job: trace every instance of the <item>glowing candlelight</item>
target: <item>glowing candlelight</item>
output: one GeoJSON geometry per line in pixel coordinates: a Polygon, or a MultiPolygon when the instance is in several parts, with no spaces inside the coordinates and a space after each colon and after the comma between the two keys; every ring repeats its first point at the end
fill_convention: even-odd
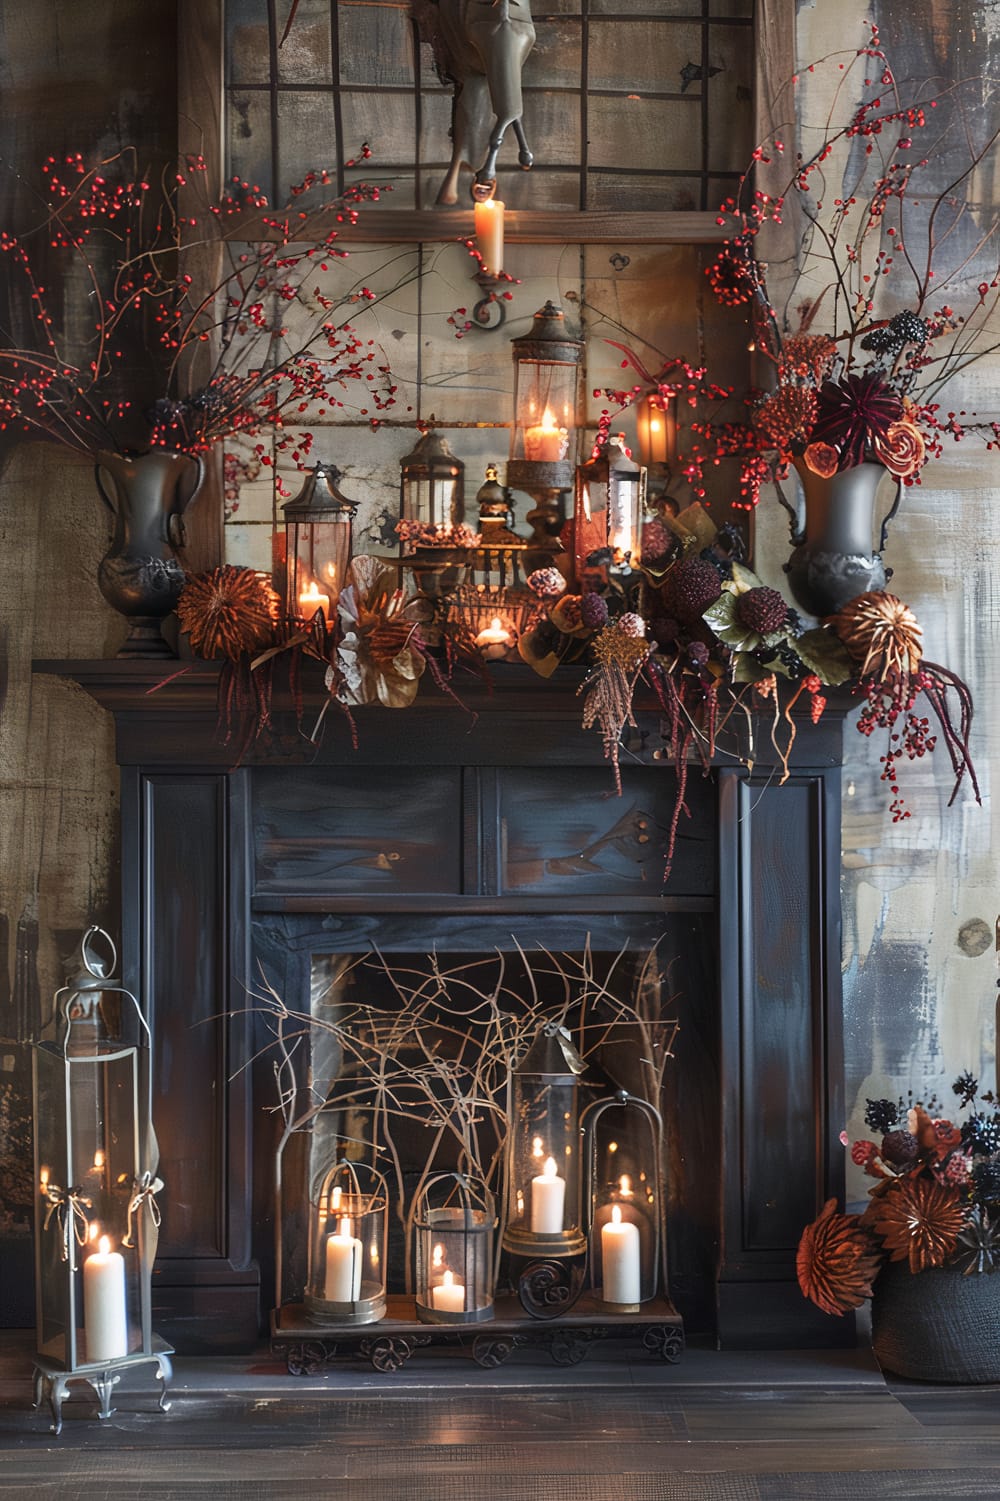
{"type": "Polygon", "coordinates": [[[638,1226],[623,1221],[621,1208],[616,1203],[613,1207],[611,1221],[602,1226],[601,1239],[603,1274],[602,1298],[605,1302],[624,1305],[636,1304],[641,1301],[640,1274],[640,1240],[638,1226]]]}
{"type": "Polygon", "coordinates": [[[542,1174],[533,1178],[531,1182],[531,1231],[535,1234],[560,1234],[563,1228],[566,1181],[557,1175],[555,1159],[550,1156],[545,1159],[542,1174]]]}
{"type": "Polygon", "coordinates": [[[557,462],[564,456],[568,443],[568,434],[565,428],[558,426],[554,415],[550,408],[546,407],[543,414],[541,423],[527,428],[524,437],[525,459],[532,462],[557,462]]]}
{"type": "Polygon", "coordinates": [[[311,620],[320,608],[328,619],[330,612],[330,595],[320,591],[316,582],[312,580],[307,587],[299,593],[298,601],[300,614],[307,620],[311,620]]]}
{"type": "Polygon", "coordinates": [[[496,275],[502,270],[504,242],[504,217],[505,203],[496,199],[474,204],[474,223],[479,252],[482,258],[484,271],[496,275]]]}
{"type": "Polygon", "coordinates": [[[340,1222],[339,1232],[329,1236],[326,1243],[326,1253],[324,1295],[328,1301],[342,1303],[356,1302],[360,1298],[362,1245],[360,1241],[351,1234],[352,1227],[350,1218],[344,1217],[340,1222]]]}
{"type": "Polygon", "coordinates": [[[84,1298],[84,1321],[86,1336],[86,1357],[89,1364],[125,1357],[128,1353],[124,1257],[111,1249],[111,1242],[107,1236],[100,1236],[98,1250],[85,1259],[83,1270],[84,1298]]]}
{"type": "Polygon", "coordinates": [[[449,1269],[444,1271],[441,1283],[431,1289],[432,1306],[437,1310],[459,1313],[464,1312],[465,1300],[465,1285],[456,1281],[453,1272],[449,1269]]]}

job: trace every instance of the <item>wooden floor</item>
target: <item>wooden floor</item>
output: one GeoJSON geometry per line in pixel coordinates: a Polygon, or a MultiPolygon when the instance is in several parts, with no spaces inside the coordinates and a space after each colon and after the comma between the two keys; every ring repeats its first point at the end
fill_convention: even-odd
{"type": "Polygon", "coordinates": [[[516,1357],[498,1371],[483,1371],[464,1356],[425,1354],[390,1376],[353,1364],[316,1377],[290,1377],[265,1350],[255,1360],[177,1360],[169,1413],[159,1412],[148,1382],[133,1380],[110,1420],[98,1423],[84,1402],[68,1403],[61,1437],[50,1435],[47,1412],[31,1410],[31,1340],[0,1335],[0,1491],[5,1499],[50,1497],[65,1501],[161,1501],[204,1494],[216,1501],[312,1501],[312,1497],[342,1501],[775,1501],[1000,1498],[1000,1387],[943,1388],[883,1379],[866,1352],[748,1355],[689,1350],[677,1366],[665,1366],[646,1356],[613,1355],[566,1370],[540,1357],[516,1357]]]}

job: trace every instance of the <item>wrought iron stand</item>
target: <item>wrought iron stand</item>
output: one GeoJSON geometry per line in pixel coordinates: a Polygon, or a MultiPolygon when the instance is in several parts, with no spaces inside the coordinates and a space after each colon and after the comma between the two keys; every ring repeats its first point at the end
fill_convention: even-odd
{"type": "Polygon", "coordinates": [[[98,1418],[102,1420],[109,1418],[115,1410],[111,1405],[114,1390],[124,1372],[151,1364],[156,1366],[156,1380],[162,1383],[158,1404],[161,1411],[168,1411],[167,1387],[172,1375],[171,1356],[174,1350],[154,1335],[152,1353],[141,1352],[86,1369],[66,1370],[62,1364],[50,1361],[41,1355],[34,1356],[34,1391],[33,1408],[37,1410],[47,1400],[52,1414],[51,1431],[58,1436],[62,1427],[62,1403],[70,1394],[70,1386],[74,1383],[84,1383],[92,1389],[99,1402],[98,1418]]]}

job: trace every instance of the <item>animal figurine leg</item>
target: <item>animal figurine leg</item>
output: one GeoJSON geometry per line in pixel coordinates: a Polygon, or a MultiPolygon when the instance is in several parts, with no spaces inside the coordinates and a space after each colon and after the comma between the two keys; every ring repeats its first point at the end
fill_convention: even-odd
{"type": "Polygon", "coordinates": [[[470,73],[464,80],[456,97],[452,129],[452,153],[448,171],[441,185],[436,201],[439,205],[451,205],[457,203],[459,174],[464,166],[474,171],[474,162],[479,159],[483,148],[480,144],[486,141],[491,112],[486,76],[480,73],[470,73]]]}

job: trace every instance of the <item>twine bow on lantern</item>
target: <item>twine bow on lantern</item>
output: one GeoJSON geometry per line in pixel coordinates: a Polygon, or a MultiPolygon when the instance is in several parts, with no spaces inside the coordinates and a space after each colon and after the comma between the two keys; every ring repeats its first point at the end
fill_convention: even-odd
{"type": "Polygon", "coordinates": [[[130,1248],[134,1246],[135,1217],[143,1205],[147,1204],[153,1225],[158,1229],[161,1223],[161,1212],[154,1196],[164,1187],[162,1180],[148,1171],[143,1174],[141,1179],[134,1181],[133,1188],[128,1207],[128,1220],[126,1234],[122,1241],[122,1245],[130,1248]]]}
{"type": "Polygon", "coordinates": [[[71,1242],[74,1235],[79,1246],[84,1247],[88,1238],[89,1223],[86,1210],[92,1208],[92,1200],[84,1195],[80,1187],[61,1188],[50,1183],[44,1190],[48,1205],[43,1223],[43,1231],[47,1230],[54,1215],[57,1219],[62,1246],[60,1259],[65,1262],[70,1259],[71,1242]]]}
{"type": "Polygon", "coordinates": [[[586,1065],[575,1047],[570,1033],[567,1028],[557,1022],[546,1023],[542,1030],[545,1036],[554,1039],[558,1046],[569,1071],[575,1075],[580,1075],[585,1071],[586,1065]]]}

